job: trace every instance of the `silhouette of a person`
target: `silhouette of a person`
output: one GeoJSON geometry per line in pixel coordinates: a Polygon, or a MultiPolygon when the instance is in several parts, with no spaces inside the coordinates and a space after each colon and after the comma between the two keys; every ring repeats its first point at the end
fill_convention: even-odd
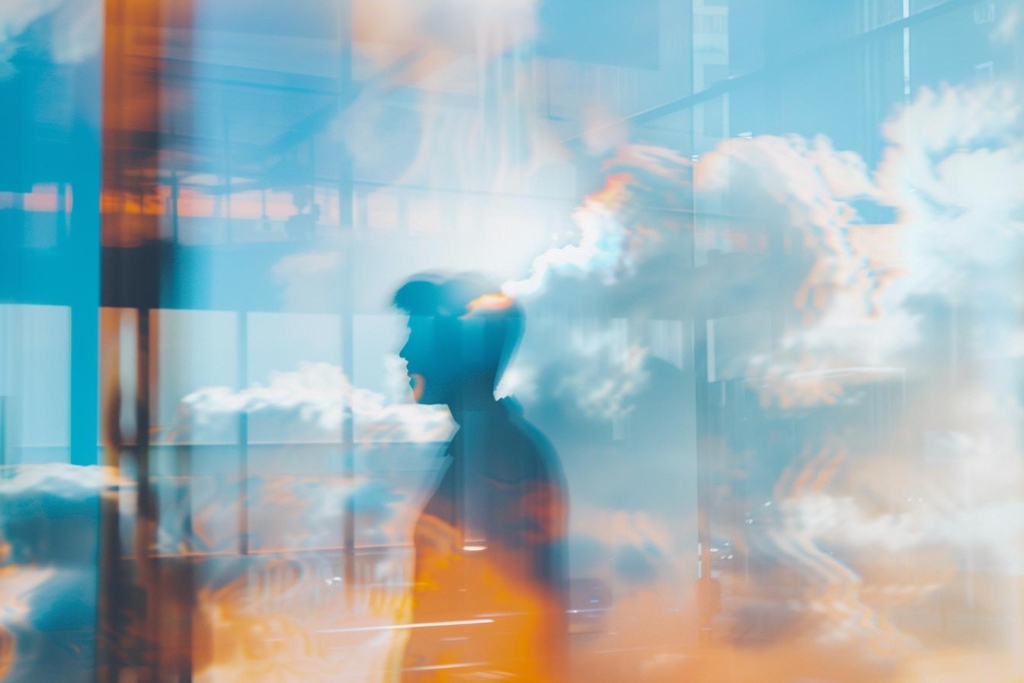
{"type": "Polygon", "coordinates": [[[548,683],[565,682],[567,626],[566,555],[567,496],[562,468],[550,443],[523,419],[518,405],[511,399],[495,400],[495,388],[521,336],[524,321],[522,307],[482,279],[468,274],[450,278],[428,275],[409,280],[394,296],[394,305],[409,315],[409,338],[399,354],[405,360],[417,402],[448,407],[459,428],[445,452],[446,469],[415,525],[415,571],[411,627],[404,655],[402,681],[410,682],[474,680],[482,674],[486,679],[548,683]]]}

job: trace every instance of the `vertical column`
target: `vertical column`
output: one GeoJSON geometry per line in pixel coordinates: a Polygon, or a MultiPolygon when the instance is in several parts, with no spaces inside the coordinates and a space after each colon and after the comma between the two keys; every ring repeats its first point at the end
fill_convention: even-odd
{"type": "Polygon", "coordinates": [[[119,479],[121,442],[120,427],[121,404],[120,377],[120,334],[121,312],[115,308],[103,312],[100,332],[103,354],[100,369],[103,378],[101,410],[104,442],[103,463],[108,471],[100,502],[100,539],[95,676],[96,683],[115,683],[120,680],[121,662],[121,636],[125,619],[124,608],[126,589],[120,539],[120,502],[119,479]]]}
{"type": "MultiPolygon", "coordinates": [[[[106,434],[104,460],[110,476],[101,503],[101,547],[96,680],[102,683],[131,679],[140,683],[154,683],[169,676],[186,681],[190,675],[189,625],[193,592],[187,558],[161,559],[156,554],[159,505],[153,483],[151,436],[151,401],[157,392],[157,337],[151,334],[161,302],[161,283],[170,281],[163,256],[168,246],[160,241],[161,215],[142,211],[147,199],[158,195],[164,179],[160,161],[164,141],[162,125],[173,112],[174,98],[164,98],[162,77],[173,40],[187,40],[191,8],[189,0],[106,0],[103,76],[101,185],[96,188],[96,197],[103,196],[104,213],[99,228],[99,303],[106,308],[134,311],[134,382],[122,382],[118,374],[123,350],[115,340],[121,335],[121,314],[107,317],[117,321],[101,328],[101,349],[92,346],[93,363],[102,348],[103,355],[100,409],[106,434]],[[125,484],[124,462],[133,464],[136,505],[131,555],[121,547],[123,517],[121,498],[125,484]],[[122,404],[131,407],[126,416],[133,424],[122,431],[122,404]]],[[[86,346],[73,340],[79,352],[86,346]]]]}
{"type": "Polygon", "coordinates": [[[75,67],[74,114],[71,140],[77,162],[72,167],[69,233],[64,244],[75,270],[75,286],[68,289],[71,318],[70,341],[70,463],[77,465],[93,465],[97,463],[99,439],[97,413],[97,399],[99,392],[100,221],[101,105],[101,62],[98,56],[75,67]]]}
{"type": "Polygon", "coordinates": [[[150,441],[151,407],[151,386],[155,385],[154,369],[149,361],[156,344],[151,344],[150,325],[152,310],[148,307],[142,307],[137,311],[135,340],[136,346],[134,433],[136,508],[134,547],[135,574],[141,591],[137,608],[138,637],[136,650],[138,661],[134,662],[137,681],[156,683],[160,678],[162,659],[160,649],[162,642],[161,604],[163,599],[158,562],[155,556],[159,521],[159,509],[153,482],[150,441]]]}
{"type": "Polygon", "coordinates": [[[712,565],[711,546],[711,459],[714,455],[712,444],[712,432],[710,423],[708,369],[708,321],[705,310],[700,310],[693,320],[693,332],[695,399],[697,439],[697,516],[698,548],[697,613],[698,645],[709,644],[711,637],[711,625],[714,614],[714,584],[711,574],[712,565]]]}
{"type": "MultiPolygon", "coordinates": [[[[238,417],[239,496],[239,553],[244,556],[249,554],[249,484],[248,411],[243,408],[238,417]]],[[[238,311],[236,320],[237,340],[237,365],[236,373],[239,390],[245,390],[248,386],[248,311],[238,311]]]]}
{"type": "MultiPolygon", "coordinates": [[[[352,160],[345,151],[339,161],[339,221],[342,234],[340,243],[342,251],[341,336],[341,360],[343,372],[354,382],[354,257],[352,160]]],[[[352,15],[351,0],[343,0],[338,4],[339,62],[338,95],[339,110],[347,105],[351,98],[354,86],[352,80],[352,15]]],[[[350,495],[345,504],[343,524],[344,567],[343,574],[348,605],[354,605],[356,576],[355,557],[355,503],[350,495]]],[[[354,416],[352,410],[343,410],[342,438],[343,476],[349,481],[355,476],[354,448],[354,416]]]]}
{"type": "Polygon", "coordinates": [[[0,393],[0,478],[3,478],[3,468],[6,464],[6,442],[7,436],[6,421],[7,417],[6,406],[6,396],[0,393]]]}

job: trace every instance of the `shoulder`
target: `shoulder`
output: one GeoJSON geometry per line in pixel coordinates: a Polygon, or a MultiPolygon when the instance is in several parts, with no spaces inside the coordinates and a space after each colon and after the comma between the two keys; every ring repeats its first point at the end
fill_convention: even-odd
{"type": "Polygon", "coordinates": [[[560,461],[554,446],[546,436],[526,420],[520,412],[510,411],[508,418],[494,434],[494,452],[500,456],[493,461],[497,471],[492,472],[492,476],[505,480],[510,479],[548,483],[561,487],[564,478],[560,461]]]}

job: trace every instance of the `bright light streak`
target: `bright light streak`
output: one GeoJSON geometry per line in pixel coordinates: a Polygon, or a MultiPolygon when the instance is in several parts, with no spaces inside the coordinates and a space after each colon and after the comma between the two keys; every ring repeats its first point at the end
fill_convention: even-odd
{"type": "Polygon", "coordinates": [[[432,622],[400,624],[352,628],[330,629],[324,629],[317,631],[320,633],[335,633],[358,632],[383,631],[404,629],[476,625],[494,623],[494,619],[474,619],[468,620],[437,622],[432,622]]]}

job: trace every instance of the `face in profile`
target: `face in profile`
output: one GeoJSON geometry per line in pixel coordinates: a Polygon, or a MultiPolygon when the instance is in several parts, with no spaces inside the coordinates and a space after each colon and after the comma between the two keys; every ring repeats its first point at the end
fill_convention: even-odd
{"type": "Polygon", "coordinates": [[[413,315],[408,318],[408,339],[398,354],[406,363],[414,398],[419,403],[427,405],[448,404],[458,385],[458,366],[456,350],[449,345],[445,353],[443,340],[438,337],[438,323],[437,318],[413,315]]]}

